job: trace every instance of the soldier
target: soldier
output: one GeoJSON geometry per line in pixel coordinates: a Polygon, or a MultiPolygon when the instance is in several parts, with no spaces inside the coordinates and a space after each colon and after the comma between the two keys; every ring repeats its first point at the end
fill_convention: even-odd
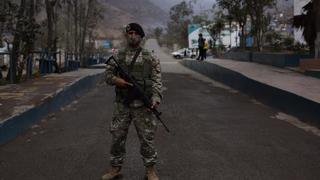
{"type": "MultiPolygon", "coordinates": [[[[138,97],[134,98],[130,97],[130,88],[131,84],[119,76],[114,63],[110,62],[106,67],[106,83],[110,85],[115,85],[116,96],[114,114],[111,124],[110,130],[112,137],[111,152],[111,157],[110,161],[111,165],[111,169],[101,178],[104,180],[109,180],[119,176],[124,161],[125,151],[125,143],[130,123],[133,122],[135,126],[141,145],[140,150],[146,171],[146,178],[149,180],[158,180],[154,166],[156,164],[157,152],[154,146],[154,138],[157,126],[155,117],[138,97]]],[[[137,81],[145,91],[146,94],[150,97],[152,106],[151,108],[158,106],[162,98],[162,85],[161,78],[160,61],[156,58],[148,51],[140,46],[143,38],[145,35],[141,26],[135,23],[131,23],[126,27],[125,34],[127,42],[127,47],[119,50],[116,56],[121,66],[127,70],[130,74],[134,76],[137,81]]]]}

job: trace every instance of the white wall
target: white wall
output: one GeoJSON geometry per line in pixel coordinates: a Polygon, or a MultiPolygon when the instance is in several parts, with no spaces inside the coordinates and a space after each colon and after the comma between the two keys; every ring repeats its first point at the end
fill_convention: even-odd
{"type": "MultiPolygon", "coordinates": [[[[239,36],[238,35],[239,31],[239,27],[237,27],[237,28],[231,31],[231,34],[229,30],[225,30],[222,32],[223,36],[221,36],[222,42],[225,47],[229,47],[230,44],[232,48],[233,47],[239,46],[240,42],[239,36]],[[236,38],[237,36],[237,40],[236,38]]],[[[235,24],[231,25],[233,26],[233,27],[237,25],[235,24]]],[[[228,26],[225,27],[228,28],[228,26]]]]}
{"type": "Polygon", "coordinates": [[[204,37],[207,41],[207,42],[211,39],[212,39],[210,35],[207,30],[202,28],[198,28],[198,29],[194,31],[190,34],[189,33],[188,40],[189,44],[189,48],[198,48],[198,34],[201,33],[203,34],[203,39],[204,37]]]}
{"type": "MultiPolygon", "coordinates": [[[[230,31],[228,30],[223,30],[221,34],[221,39],[222,43],[225,47],[229,47],[229,46],[231,42],[231,47],[234,47],[239,46],[240,42],[240,40],[238,36],[239,31],[237,30],[233,30],[230,36],[230,31]],[[237,36],[237,41],[236,39],[237,36]]],[[[189,46],[189,48],[198,48],[198,34],[201,33],[203,34],[203,38],[204,38],[209,42],[210,38],[212,41],[212,38],[206,29],[199,28],[191,33],[188,38],[189,46]]],[[[217,46],[219,43],[218,39],[216,42],[217,46]]],[[[227,24],[225,28],[229,28],[227,24]]],[[[236,24],[231,25],[234,26],[236,26],[236,24]]],[[[240,27],[236,28],[239,29],[239,28],[240,27]]]]}

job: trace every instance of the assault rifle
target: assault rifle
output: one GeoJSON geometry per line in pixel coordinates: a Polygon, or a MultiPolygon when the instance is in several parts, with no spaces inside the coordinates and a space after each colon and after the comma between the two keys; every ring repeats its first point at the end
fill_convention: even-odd
{"type": "Polygon", "coordinates": [[[151,102],[150,98],[145,95],[144,91],[141,87],[136,81],[134,77],[126,72],[113,55],[107,59],[107,60],[105,64],[109,64],[110,61],[113,60],[120,75],[128,82],[132,84],[130,91],[134,91],[137,96],[143,101],[145,107],[149,108],[151,111],[161,123],[164,127],[167,132],[170,132],[168,128],[165,124],[161,119],[160,116],[162,113],[158,111],[155,107],[151,108],[152,105],[151,102]]]}

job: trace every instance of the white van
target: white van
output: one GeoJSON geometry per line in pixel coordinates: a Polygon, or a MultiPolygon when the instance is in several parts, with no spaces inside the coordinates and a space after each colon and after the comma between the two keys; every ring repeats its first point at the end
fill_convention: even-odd
{"type": "Polygon", "coordinates": [[[187,48],[183,48],[171,53],[172,56],[177,59],[188,58],[195,58],[196,56],[196,51],[194,50],[193,52],[192,49],[187,48]]]}

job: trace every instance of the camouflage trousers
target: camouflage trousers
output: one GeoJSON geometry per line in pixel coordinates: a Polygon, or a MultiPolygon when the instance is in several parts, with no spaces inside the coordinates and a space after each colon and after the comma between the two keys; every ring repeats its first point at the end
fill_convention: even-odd
{"type": "Polygon", "coordinates": [[[111,157],[110,161],[112,166],[122,166],[125,156],[126,151],[125,146],[129,127],[132,121],[133,122],[137,132],[140,142],[140,151],[145,166],[155,165],[157,157],[157,152],[154,146],[154,140],[155,132],[157,127],[156,120],[153,114],[144,107],[135,108],[127,107],[121,103],[115,102],[114,116],[111,123],[110,130],[112,136],[111,153],[111,157]]]}

